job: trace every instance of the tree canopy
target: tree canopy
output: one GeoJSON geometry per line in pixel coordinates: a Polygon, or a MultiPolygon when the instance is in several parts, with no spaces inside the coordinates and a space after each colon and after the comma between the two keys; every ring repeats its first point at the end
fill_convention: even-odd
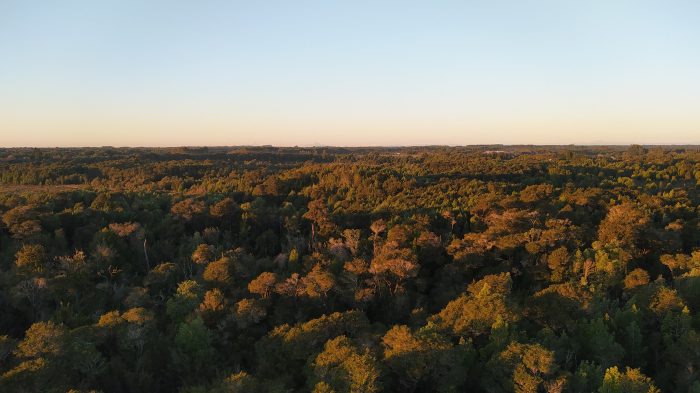
{"type": "Polygon", "coordinates": [[[474,146],[470,147],[330,148],[223,147],[158,149],[130,148],[35,149],[0,149],[0,392],[432,392],[700,392],[700,150],[696,147],[474,146]]]}

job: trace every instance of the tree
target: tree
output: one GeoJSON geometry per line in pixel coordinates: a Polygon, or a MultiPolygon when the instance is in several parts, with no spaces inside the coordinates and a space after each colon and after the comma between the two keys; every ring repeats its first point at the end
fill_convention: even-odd
{"type": "Polygon", "coordinates": [[[415,254],[409,248],[400,248],[396,241],[388,241],[382,248],[380,253],[373,259],[370,265],[369,272],[374,275],[379,281],[384,283],[389,290],[391,294],[395,293],[407,279],[412,278],[417,276],[419,268],[417,263],[415,254]]]}
{"type": "Polygon", "coordinates": [[[223,287],[231,284],[232,276],[232,261],[227,257],[223,257],[207,265],[202,275],[203,279],[212,285],[223,287]]]}
{"type": "Polygon", "coordinates": [[[240,216],[241,210],[240,206],[231,198],[227,197],[216,203],[210,207],[210,214],[214,217],[222,221],[223,224],[223,228],[231,229],[235,227],[240,216]]]}
{"type": "Polygon", "coordinates": [[[38,219],[38,215],[34,208],[30,206],[23,205],[15,207],[9,210],[2,215],[2,220],[12,234],[12,237],[16,239],[27,239],[41,232],[42,228],[38,219]]]}
{"type": "Polygon", "coordinates": [[[45,248],[39,244],[26,244],[16,253],[15,260],[15,264],[18,270],[26,274],[41,274],[46,268],[46,264],[47,256],[45,248]]]}
{"type": "Polygon", "coordinates": [[[357,256],[360,248],[361,240],[361,229],[345,229],[342,233],[344,240],[344,244],[353,256],[357,256]]]}
{"type": "Polygon", "coordinates": [[[298,296],[304,292],[304,284],[298,273],[292,273],[288,278],[275,285],[274,292],[286,297],[292,297],[296,300],[298,296]]]}
{"type": "Polygon", "coordinates": [[[650,378],[641,373],[639,369],[634,369],[627,367],[624,373],[620,372],[617,366],[606,369],[603,382],[599,390],[600,393],[660,393],[661,391],[655,386],[650,378]]]}
{"type": "Polygon", "coordinates": [[[328,294],[334,287],[336,283],[334,276],[323,269],[320,264],[316,264],[312,270],[304,277],[302,278],[302,282],[305,287],[306,295],[312,298],[320,298],[325,303],[328,294]]]}
{"type": "Polygon", "coordinates": [[[322,352],[317,355],[310,366],[312,376],[310,380],[311,386],[316,387],[321,382],[326,390],[328,386],[336,392],[369,393],[381,391],[380,373],[377,361],[366,351],[359,351],[347,336],[339,336],[327,341],[322,352]]]}
{"type": "Polygon", "coordinates": [[[538,184],[536,185],[530,185],[525,187],[520,193],[520,198],[523,202],[530,203],[539,202],[545,200],[552,194],[553,190],[553,186],[549,184],[538,184]]]}
{"type": "Polygon", "coordinates": [[[380,234],[386,230],[386,222],[382,219],[378,219],[380,220],[373,221],[370,226],[370,230],[372,231],[373,235],[372,239],[373,243],[373,249],[374,255],[378,255],[379,246],[380,234]]]}
{"type": "Polygon", "coordinates": [[[62,325],[49,322],[39,322],[32,324],[26,332],[25,337],[18,345],[16,353],[18,357],[28,358],[51,357],[59,356],[65,349],[65,345],[64,338],[67,333],[66,328],[62,325]]]}
{"type": "Polygon", "coordinates": [[[9,391],[23,391],[27,389],[35,391],[47,391],[51,389],[67,388],[72,372],[70,365],[70,356],[69,333],[65,326],[48,321],[34,323],[26,330],[24,339],[16,346],[15,354],[21,362],[0,377],[0,387],[9,391]]]}
{"type": "Polygon", "coordinates": [[[210,326],[221,317],[227,305],[227,300],[222,292],[217,288],[215,288],[206,292],[202,301],[199,306],[199,312],[205,322],[210,326]]]}
{"type": "Polygon", "coordinates": [[[551,278],[550,278],[552,282],[561,282],[564,278],[568,270],[570,257],[568,251],[566,247],[561,247],[556,249],[551,253],[547,257],[547,264],[551,272],[551,278]]]}
{"type": "Polygon", "coordinates": [[[359,311],[349,311],[342,313],[337,312],[291,326],[287,324],[279,325],[271,330],[260,340],[255,345],[260,372],[264,376],[278,378],[282,376],[293,377],[299,372],[310,356],[321,351],[325,342],[342,334],[352,338],[366,335],[369,328],[369,322],[364,314],[359,311]]]}
{"type": "Polygon", "coordinates": [[[174,339],[174,348],[173,355],[175,364],[180,372],[181,377],[186,380],[201,380],[214,371],[208,366],[215,352],[212,346],[212,337],[211,333],[205,325],[202,319],[198,317],[189,322],[184,322],[180,324],[174,339]]]}
{"type": "Polygon", "coordinates": [[[553,353],[545,348],[538,344],[523,344],[515,342],[508,345],[506,349],[488,361],[487,367],[493,379],[487,379],[484,388],[489,391],[528,393],[537,393],[543,387],[546,380],[554,376],[557,369],[553,353]]]}
{"type": "Polygon", "coordinates": [[[452,211],[448,210],[443,210],[445,211],[442,211],[441,215],[445,220],[449,222],[450,226],[450,234],[454,234],[454,227],[457,223],[457,221],[455,215],[452,211]]]}
{"type": "Polygon", "coordinates": [[[15,288],[15,296],[28,302],[31,310],[32,320],[36,320],[39,319],[41,312],[41,306],[45,299],[48,288],[48,280],[42,277],[32,277],[28,279],[20,281],[15,288]]]}
{"type": "Polygon", "coordinates": [[[622,358],[624,354],[624,349],[616,342],[615,338],[608,328],[604,319],[601,318],[592,320],[581,322],[576,329],[576,340],[581,349],[579,353],[580,358],[587,360],[593,361],[605,367],[618,363],[622,358]]]}
{"type": "Polygon", "coordinates": [[[250,293],[256,294],[260,296],[265,299],[269,297],[273,291],[274,287],[277,282],[277,277],[275,273],[269,272],[262,272],[258,277],[251,281],[248,285],[248,289],[250,293]]]}
{"type": "Polygon", "coordinates": [[[194,263],[198,265],[205,265],[212,261],[214,257],[214,247],[203,243],[204,244],[199,244],[195,250],[192,254],[191,258],[194,263]]]}
{"type": "Polygon", "coordinates": [[[462,239],[453,239],[446,249],[447,253],[452,256],[454,261],[459,263],[470,269],[481,267],[484,263],[487,252],[493,249],[496,243],[489,238],[488,234],[484,233],[469,233],[464,235],[462,239]]]}
{"type": "Polygon", "coordinates": [[[572,392],[581,393],[593,392],[599,388],[603,379],[604,373],[601,366],[589,361],[581,361],[574,374],[569,381],[569,386],[572,392]]]}
{"type": "Polygon", "coordinates": [[[172,319],[176,321],[181,321],[190,313],[195,309],[202,299],[203,290],[197,282],[192,280],[182,281],[178,286],[177,291],[172,298],[167,301],[166,305],[167,315],[172,319]]]}
{"type": "Polygon", "coordinates": [[[648,273],[644,269],[638,268],[632,271],[625,277],[624,282],[624,288],[629,290],[634,288],[648,284],[650,280],[648,273]]]}
{"type": "Polygon", "coordinates": [[[243,299],[236,303],[234,308],[235,316],[235,320],[239,328],[243,329],[261,322],[267,315],[267,311],[263,302],[259,299],[243,299]]]}
{"type": "Polygon", "coordinates": [[[591,294],[581,287],[570,282],[553,284],[533,294],[527,301],[526,315],[535,323],[557,331],[564,329],[570,331],[574,329],[576,325],[575,321],[583,314],[589,311],[592,300],[591,294]]]}
{"type": "Polygon", "coordinates": [[[467,337],[481,335],[487,333],[496,321],[510,322],[516,320],[516,315],[511,311],[507,297],[510,293],[512,282],[509,272],[498,275],[490,275],[472,284],[468,288],[469,295],[463,295],[447,304],[441,311],[429,319],[439,327],[450,330],[457,336],[467,337]]]}
{"type": "Polygon", "coordinates": [[[679,254],[672,255],[666,254],[660,256],[660,262],[670,270],[672,277],[676,277],[693,272],[695,270],[700,268],[700,251],[694,251],[691,255],[679,254]]]}
{"type": "Polygon", "coordinates": [[[191,198],[188,198],[174,204],[171,208],[171,212],[175,215],[179,217],[188,222],[200,216],[206,212],[206,206],[204,202],[196,200],[191,198]]]}
{"type": "Polygon", "coordinates": [[[414,333],[406,325],[395,325],[381,338],[384,349],[384,363],[388,366],[393,382],[394,390],[401,391],[431,390],[444,392],[459,391],[464,388],[473,358],[473,352],[470,346],[464,341],[455,346],[448,337],[441,334],[431,325],[426,326],[414,333]]]}
{"type": "Polygon", "coordinates": [[[266,385],[266,384],[260,381],[254,376],[244,371],[240,371],[240,372],[232,374],[216,384],[211,390],[211,393],[263,393],[276,391],[275,387],[266,385]]]}
{"type": "Polygon", "coordinates": [[[645,242],[643,238],[645,231],[647,231],[650,221],[648,215],[631,203],[627,202],[613,206],[608,212],[605,218],[600,224],[598,232],[598,240],[602,243],[629,250],[634,254],[640,252],[645,242]]]}
{"type": "Polygon", "coordinates": [[[311,241],[312,245],[315,245],[317,241],[317,235],[325,237],[329,235],[335,228],[335,224],[331,220],[328,207],[324,201],[319,199],[320,200],[313,200],[308,203],[308,210],[302,217],[310,221],[311,221],[311,241]]]}

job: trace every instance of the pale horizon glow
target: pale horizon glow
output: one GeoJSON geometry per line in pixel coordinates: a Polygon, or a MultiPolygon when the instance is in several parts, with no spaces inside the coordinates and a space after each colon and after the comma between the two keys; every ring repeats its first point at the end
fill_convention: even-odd
{"type": "Polygon", "coordinates": [[[525,1],[262,1],[78,1],[50,2],[12,0],[0,2],[0,147],[269,145],[282,146],[367,146],[505,144],[700,144],[700,1],[596,0],[581,2],[555,0],[525,1]]]}

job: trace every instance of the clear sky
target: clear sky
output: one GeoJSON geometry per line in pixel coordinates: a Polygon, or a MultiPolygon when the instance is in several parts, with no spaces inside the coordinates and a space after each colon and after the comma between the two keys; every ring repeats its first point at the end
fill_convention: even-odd
{"type": "Polygon", "coordinates": [[[0,0],[0,146],[145,146],[273,144],[278,145],[394,145],[503,143],[508,144],[700,143],[700,1],[591,0],[391,1],[328,0],[230,1],[64,0],[60,1],[0,0]]]}

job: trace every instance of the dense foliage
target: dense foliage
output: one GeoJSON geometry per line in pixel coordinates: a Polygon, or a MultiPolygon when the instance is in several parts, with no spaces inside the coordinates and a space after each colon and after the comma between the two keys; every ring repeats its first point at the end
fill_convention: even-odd
{"type": "Polygon", "coordinates": [[[107,392],[459,392],[700,392],[700,151],[693,147],[527,147],[507,147],[342,149],[338,148],[0,149],[0,392],[102,391],[107,392]]]}

